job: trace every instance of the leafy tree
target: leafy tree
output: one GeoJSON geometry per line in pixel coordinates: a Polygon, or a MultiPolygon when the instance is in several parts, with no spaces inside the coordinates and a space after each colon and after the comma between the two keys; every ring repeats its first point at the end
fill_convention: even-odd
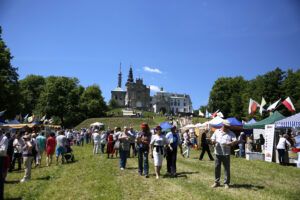
{"type": "Polygon", "coordinates": [[[104,116],[106,112],[108,109],[103,97],[102,96],[102,92],[99,87],[98,85],[91,85],[93,86],[88,86],[82,94],[80,98],[80,106],[83,111],[88,118],[93,117],[99,117],[104,116]]]}
{"type": "Polygon", "coordinates": [[[58,116],[63,126],[65,125],[68,126],[72,125],[74,122],[71,121],[72,117],[71,116],[75,113],[79,112],[79,102],[80,98],[79,93],[80,93],[78,85],[78,78],[60,77],[51,76],[46,79],[45,89],[41,93],[38,101],[38,105],[37,109],[40,113],[45,114],[48,116],[58,116]]]}
{"type": "Polygon", "coordinates": [[[35,108],[36,108],[40,94],[44,89],[45,85],[45,78],[42,76],[32,75],[30,75],[25,78],[21,80],[20,81],[20,91],[22,99],[21,103],[23,108],[22,111],[23,115],[25,115],[29,113],[32,113],[35,108]]]}
{"type": "Polygon", "coordinates": [[[13,67],[11,64],[11,60],[14,56],[11,56],[10,50],[9,50],[4,42],[1,37],[2,31],[1,26],[0,29],[0,110],[7,110],[5,114],[5,117],[9,118],[13,118],[19,111],[20,107],[20,101],[18,78],[18,74],[17,72],[18,68],[13,67]]]}
{"type": "Polygon", "coordinates": [[[113,109],[120,107],[119,102],[116,100],[112,98],[109,102],[109,106],[112,110],[113,109]]]}

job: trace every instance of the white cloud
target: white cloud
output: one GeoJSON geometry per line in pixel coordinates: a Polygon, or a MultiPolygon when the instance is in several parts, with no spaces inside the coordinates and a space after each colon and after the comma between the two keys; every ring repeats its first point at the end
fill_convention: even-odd
{"type": "Polygon", "coordinates": [[[156,92],[160,91],[159,87],[154,85],[150,85],[150,90],[156,92]]]}
{"type": "Polygon", "coordinates": [[[153,68],[153,69],[147,66],[145,66],[144,68],[144,72],[145,71],[156,73],[162,74],[162,73],[159,69],[155,68],[153,68]]]}

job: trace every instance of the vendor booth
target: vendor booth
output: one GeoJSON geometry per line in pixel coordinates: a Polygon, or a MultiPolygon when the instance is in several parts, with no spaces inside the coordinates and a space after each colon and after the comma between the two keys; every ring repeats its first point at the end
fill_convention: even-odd
{"type": "Polygon", "coordinates": [[[278,121],[283,119],[286,118],[277,111],[275,111],[272,115],[258,122],[250,124],[244,124],[244,129],[253,129],[253,132],[254,146],[257,152],[246,152],[246,159],[248,156],[249,160],[251,160],[250,156],[252,156],[258,158],[263,159],[263,157],[262,152],[266,155],[263,160],[270,161],[274,160],[273,153],[275,149],[276,144],[277,144],[279,139],[278,132],[276,132],[274,124],[277,120],[278,121]],[[256,155],[249,155],[251,154],[255,153],[254,154],[256,155]],[[255,154],[260,154],[258,155],[255,154]]]}
{"type": "MultiPolygon", "coordinates": [[[[300,129],[300,113],[298,113],[294,115],[286,118],[279,121],[275,122],[275,128],[281,130],[285,130],[285,132],[289,131],[290,130],[294,130],[295,135],[294,142],[295,143],[294,146],[296,147],[300,147],[300,134],[298,134],[298,133],[300,129]]],[[[288,152],[289,163],[298,163],[298,167],[300,168],[300,158],[298,158],[300,153],[297,154],[298,150],[295,148],[290,148],[288,152]]]]}

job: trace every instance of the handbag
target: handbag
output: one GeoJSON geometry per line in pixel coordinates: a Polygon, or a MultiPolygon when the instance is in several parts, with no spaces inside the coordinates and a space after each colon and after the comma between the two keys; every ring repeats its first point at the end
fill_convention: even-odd
{"type": "Polygon", "coordinates": [[[120,148],[120,142],[121,141],[117,140],[114,145],[114,149],[117,150],[121,149],[120,148]]]}

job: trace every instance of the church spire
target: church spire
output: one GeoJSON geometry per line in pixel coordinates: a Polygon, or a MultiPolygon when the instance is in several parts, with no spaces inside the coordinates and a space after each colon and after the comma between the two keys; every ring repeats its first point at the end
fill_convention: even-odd
{"type": "Polygon", "coordinates": [[[118,75],[118,87],[121,88],[122,77],[121,68],[121,61],[120,63],[120,71],[118,75]]]}
{"type": "Polygon", "coordinates": [[[133,82],[134,81],[133,76],[132,68],[130,65],[130,68],[127,82],[133,82]]]}

